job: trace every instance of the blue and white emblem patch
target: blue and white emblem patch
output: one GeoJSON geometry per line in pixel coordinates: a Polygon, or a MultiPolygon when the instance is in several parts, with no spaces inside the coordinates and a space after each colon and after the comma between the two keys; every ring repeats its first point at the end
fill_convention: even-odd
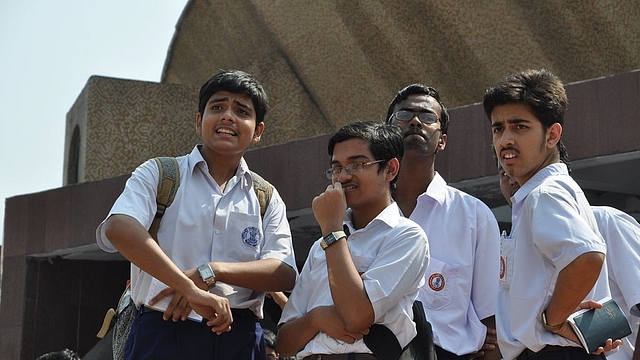
{"type": "Polygon", "coordinates": [[[251,226],[244,229],[242,233],[242,239],[244,244],[251,247],[256,248],[257,246],[260,241],[260,233],[258,228],[254,227],[251,226]]]}

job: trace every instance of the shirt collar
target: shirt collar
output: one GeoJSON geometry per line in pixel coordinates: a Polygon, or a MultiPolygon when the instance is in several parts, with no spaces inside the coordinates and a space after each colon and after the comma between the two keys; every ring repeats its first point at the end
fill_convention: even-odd
{"type": "MultiPolygon", "coordinates": [[[[196,166],[201,166],[203,171],[208,172],[208,166],[202,155],[199,149],[203,146],[200,144],[195,146],[191,153],[188,156],[188,164],[190,172],[193,173],[196,166]]],[[[242,184],[244,186],[248,185],[252,186],[252,180],[248,166],[244,158],[241,158],[235,176],[238,176],[243,179],[242,184]]]]}
{"type": "Polygon", "coordinates": [[[514,207],[522,202],[528,195],[532,191],[544,182],[548,178],[552,176],[559,175],[569,175],[567,166],[563,163],[553,163],[545,167],[532,176],[529,180],[516,191],[512,198],[514,207]]]}
{"type": "Polygon", "coordinates": [[[445,202],[447,186],[446,181],[441,177],[437,171],[434,174],[434,178],[428,186],[426,191],[418,197],[426,196],[431,198],[438,202],[439,204],[443,204],[445,202]]]}
{"type": "MultiPolygon", "coordinates": [[[[380,222],[385,224],[389,227],[392,228],[398,225],[401,217],[400,209],[395,202],[393,202],[384,209],[368,224],[363,229],[359,229],[359,231],[365,230],[371,227],[373,223],[380,222]]],[[[353,225],[352,218],[352,209],[348,208],[346,212],[345,217],[343,222],[349,229],[352,234],[356,231],[353,225]]]]}

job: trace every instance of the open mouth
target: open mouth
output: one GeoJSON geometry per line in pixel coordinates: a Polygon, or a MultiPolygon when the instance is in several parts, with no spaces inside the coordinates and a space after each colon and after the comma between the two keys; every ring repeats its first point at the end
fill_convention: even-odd
{"type": "Polygon", "coordinates": [[[237,135],[234,131],[227,129],[219,129],[215,131],[217,132],[216,133],[220,135],[227,136],[237,136],[237,135]]]}

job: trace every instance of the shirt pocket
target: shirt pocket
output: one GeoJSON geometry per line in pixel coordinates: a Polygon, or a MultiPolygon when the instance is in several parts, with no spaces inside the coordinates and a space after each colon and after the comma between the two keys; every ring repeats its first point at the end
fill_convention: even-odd
{"type": "Polygon", "coordinates": [[[230,258],[240,261],[252,261],[258,259],[262,248],[264,236],[260,224],[259,215],[251,215],[239,213],[230,213],[228,221],[227,232],[228,230],[227,242],[222,246],[230,258]]]}
{"type": "Polygon", "coordinates": [[[428,270],[425,276],[425,285],[420,289],[424,296],[421,296],[421,300],[425,300],[425,306],[430,309],[437,310],[444,308],[451,303],[455,292],[457,274],[459,269],[459,265],[451,265],[432,257],[429,264],[428,270]]]}
{"type": "Polygon", "coordinates": [[[509,236],[503,235],[501,236],[500,253],[500,275],[499,273],[500,286],[505,290],[509,290],[513,275],[514,256],[515,248],[515,243],[514,239],[509,236]]]}

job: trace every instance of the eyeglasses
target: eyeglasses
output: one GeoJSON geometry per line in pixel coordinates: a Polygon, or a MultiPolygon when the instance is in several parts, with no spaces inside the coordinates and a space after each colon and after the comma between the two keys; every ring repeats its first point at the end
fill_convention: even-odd
{"type": "Polygon", "coordinates": [[[348,173],[346,174],[352,175],[363,171],[364,167],[367,166],[385,161],[387,160],[376,160],[371,162],[363,163],[359,162],[357,163],[353,163],[343,166],[345,167],[339,166],[333,167],[325,171],[325,174],[328,179],[331,180],[335,177],[338,177],[341,173],[343,169],[348,173]]]}
{"type": "Polygon", "coordinates": [[[438,115],[428,112],[416,112],[405,110],[400,110],[395,113],[391,116],[400,121],[405,122],[412,121],[413,117],[417,115],[419,120],[424,124],[431,124],[439,121],[438,115]]]}

